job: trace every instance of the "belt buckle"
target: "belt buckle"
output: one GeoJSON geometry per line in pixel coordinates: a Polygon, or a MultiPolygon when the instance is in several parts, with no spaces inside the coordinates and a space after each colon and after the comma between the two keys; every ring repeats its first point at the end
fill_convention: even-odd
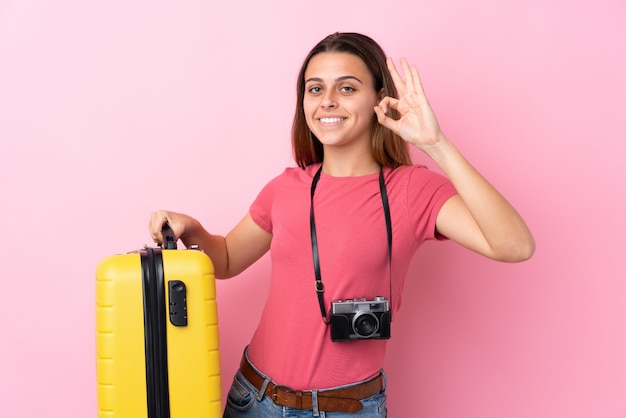
{"type": "Polygon", "coordinates": [[[283,385],[275,385],[272,389],[272,400],[276,403],[285,406],[291,407],[297,409],[302,409],[303,392],[299,390],[294,390],[287,386],[283,385]],[[278,396],[279,391],[286,395],[290,395],[295,398],[295,402],[292,404],[279,401],[278,396]]]}
{"type": "Polygon", "coordinates": [[[272,389],[272,395],[271,395],[273,400],[276,401],[278,396],[277,392],[280,391],[287,394],[292,394],[294,393],[291,388],[285,385],[274,385],[272,389]]]}

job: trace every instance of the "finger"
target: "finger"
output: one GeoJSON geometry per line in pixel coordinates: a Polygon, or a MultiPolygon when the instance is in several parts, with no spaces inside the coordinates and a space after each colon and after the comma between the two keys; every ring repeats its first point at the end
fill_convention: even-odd
{"type": "Polygon", "coordinates": [[[379,106],[374,106],[374,110],[377,116],[378,123],[383,126],[391,130],[392,131],[397,133],[398,127],[399,122],[388,116],[387,116],[385,111],[379,106]]]}
{"type": "Polygon", "coordinates": [[[167,213],[168,212],[160,210],[152,213],[150,218],[149,229],[154,242],[158,243],[162,243],[163,239],[162,234],[162,230],[163,226],[168,222],[167,213]]]}
{"type": "Polygon", "coordinates": [[[160,239],[157,233],[155,226],[157,223],[158,213],[156,212],[152,212],[150,218],[150,220],[148,226],[149,232],[152,239],[155,243],[159,243],[160,239]]]}
{"type": "Polygon", "coordinates": [[[406,86],[405,82],[400,75],[397,70],[394,63],[392,58],[387,58],[387,65],[391,75],[393,81],[396,88],[398,92],[402,97],[406,92],[406,86]]]}
{"type": "Polygon", "coordinates": [[[401,66],[404,74],[405,83],[407,87],[407,90],[410,90],[415,91],[414,86],[415,86],[415,82],[413,78],[413,73],[408,62],[405,58],[401,58],[400,61],[401,66]]]}
{"type": "Polygon", "coordinates": [[[399,108],[400,106],[400,100],[392,97],[386,96],[379,104],[379,105],[385,114],[388,114],[391,109],[396,110],[402,117],[403,113],[399,108]]]}
{"type": "Polygon", "coordinates": [[[405,81],[407,85],[407,89],[412,91],[420,95],[425,95],[422,83],[417,68],[414,64],[409,64],[406,59],[402,58],[401,63],[405,76],[405,81]]]}
{"type": "Polygon", "coordinates": [[[416,66],[411,64],[410,69],[411,77],[413,80],[414,85],[415,89],[416,92],[421,95],[425,95],[425,94],[419,73],[416,66]]]}

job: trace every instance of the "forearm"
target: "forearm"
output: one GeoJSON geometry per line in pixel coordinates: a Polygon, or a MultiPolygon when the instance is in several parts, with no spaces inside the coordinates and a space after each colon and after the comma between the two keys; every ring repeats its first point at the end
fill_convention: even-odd
{"type": "Polygon", "coordinates": [[[448,139],[441,134],[439,140],[424,150],[439,166],[455,187],[470,213],[488,246],[489,256],[493,258],[505,261],[519,261],[529,258],[534,251],[535,243],[531,233],[521,216],[509,202],[474,168],[448,139]]]}
{"type": "Polygon", "coordinates": [[[212,259],[214,265],[216,278],[223,279],[233,277],[245,270],[269,250],[272,238],[272,234],[264,230],[253,221],[249,213],[225,236],[210,234],[196,219],[188,218],[180,238],[186,246],[197,245],[212,259]]]}
{"type": "Polygon", "coordinates": [[[439,232],[466,247],[491,258],[503,261],[521,261],[530,257],[534,251],[535,246],[533,237],[522,218],[506,199],[475,170],[457,149],[443,134],[423,90],[417,68],[401,58],[401,63],[406,81],[398,73],[392,60],[388,59],[388,68],[400,95],[399,99],[387,96],[382,99],[374,109],[379,123],[391,130],[408,143],[412,144],[423,151],[435,161],[454,185],[460,196],[447,200],[440,210],[437,219],[437,228],[439,232]],[[400,115],[398,119],[387,116],[389,109],[395,109],[400,115]]]}

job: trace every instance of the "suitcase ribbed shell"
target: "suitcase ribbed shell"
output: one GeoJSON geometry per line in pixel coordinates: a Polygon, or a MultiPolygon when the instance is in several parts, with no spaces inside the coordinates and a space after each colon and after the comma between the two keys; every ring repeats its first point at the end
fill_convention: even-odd
{"type": "MultiPolygon", "coordinates": [[[[148,418],[146,395],[146,364],[144,340],[144,320],[141,259],[139,252],[112,256],[101,261],[96,270],[96,336],[98,418],[148,418]]],[[[162,250],[165,287],[170,280],[180,280],[186,284],[188,326],[174,326],[168,319],[166,329],[170,414],[171,418],[222,417],[219,341],[215,281],[212,262],[204,253],[194,250],[162,250]]],[[[166,310],[169,305],[169,296],[166,288],[166,310]]]]}

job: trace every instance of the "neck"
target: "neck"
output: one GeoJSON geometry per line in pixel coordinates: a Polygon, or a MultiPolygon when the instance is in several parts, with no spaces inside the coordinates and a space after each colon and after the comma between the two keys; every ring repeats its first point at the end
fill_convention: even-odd
{"type": "Polygon", "coordinates": [[[337,152],[328,152],[328,149],[325,149],[322,173],[332,176],[337,177],[362,176],[378,172],[380,168],[378,163],[374,159],[370,152],[360,155],[336,153],[337,152]]]}

